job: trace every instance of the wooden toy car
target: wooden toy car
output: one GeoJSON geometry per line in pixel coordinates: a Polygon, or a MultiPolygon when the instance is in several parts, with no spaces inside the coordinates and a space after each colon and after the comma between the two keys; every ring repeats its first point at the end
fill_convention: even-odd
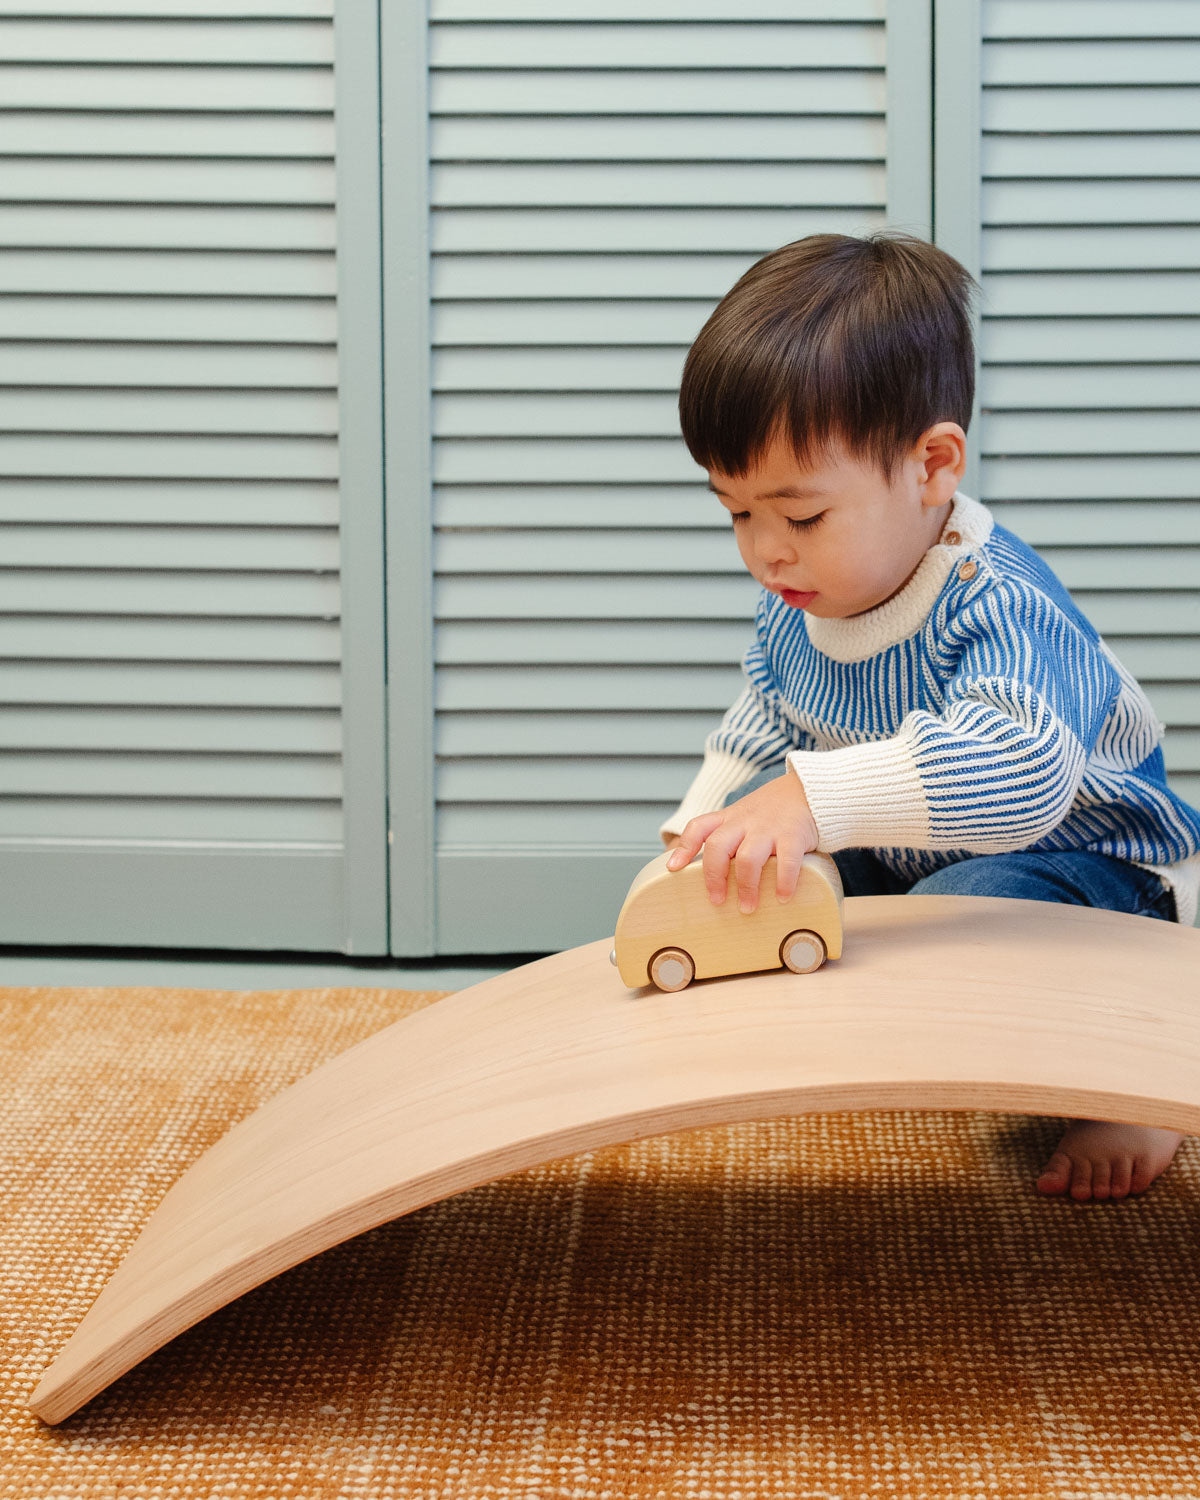
{"type": "Polygon", "coordinates": [[[708,898],[700,855],[680,871],[666,869],[669,850],[649,862],[634,878],[618,916],[611,960],[626,985],[634,989],[652,983],[665,992],[684,989],[694,978],[739,974],[784,966],[796,973],[814,972],[829,958],[841,956],[843,887],[837,865],[829,855],[817,852],[805,855],[794,895],[785,904],[776,901],[776,858],[770,855],[763,868],[756,911],[744,915],[738,907],[735,871],[731,863],[726,901],[717,907],[708,898]]]}

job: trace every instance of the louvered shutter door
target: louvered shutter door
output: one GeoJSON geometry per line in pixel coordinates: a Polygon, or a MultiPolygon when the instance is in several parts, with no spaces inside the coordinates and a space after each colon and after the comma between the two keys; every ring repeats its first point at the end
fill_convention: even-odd
{"type": "Polygon", "coordinates": [[[445,953],[555,949],[609,933],[629,878],[661,847],[656,830],[698,770],[704,738],[736,695],[756,597],[723,517],[679,438],[675,395],[686,349],[719,298],[762,253],[813,232],[865,233],[888,222],[928,235],[929,57],[926,7],[879,0],[686,0],[432,0],[430,85],[437,808],[437,948],[445,953]]]}
{"type": "Polygon", "coordinates": [[[981,392],[982,499],[1051,563],[1122,661],[1138,677],[1167,727],[1165,755],[1172,786],[1192,803],[1200,803],[1200,578],[1200,193],[1200,8],[1190,0],[983,0],[981,117],[983,322],[981,392]]]}
{"type": "Polygon", "coordinates": [[[29,5],[6,0],[0,15],[0,313],[3,350],[0,516],[0,872],[4,942],[387,951],[383,780],[363,794],[376,801],[378,897],[348,914],[341,674],[333,0],[189,0],[177,5],[81,0],[29,5]]]}

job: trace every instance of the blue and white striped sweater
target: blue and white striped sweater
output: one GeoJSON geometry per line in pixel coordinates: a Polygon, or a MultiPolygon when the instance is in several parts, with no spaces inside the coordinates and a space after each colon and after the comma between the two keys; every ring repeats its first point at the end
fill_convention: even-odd
{"type": "Polygon", "coordinates": [[[1159,873],[1174,889],[1179,921],[1193,924],[1200,895],[1200,813],[1167,788],[1161,744],[1164,729],[1144,694],[1042,559],[979,503],[959,492],[942,536],[899,595],[866,614],[836,621],[807,616],[764,589],[756,615],[756,640],[744,657],[745,689],[706,743],[704,763],[686,797],[661,831],[678,832],[690,817],[713,808],[763,770],[792,765],[804,784],[824,850],[869,846],[899,875],[914,880],[968,855],[1019,850],[1086,849],[1126,859],[1159,873]]]}

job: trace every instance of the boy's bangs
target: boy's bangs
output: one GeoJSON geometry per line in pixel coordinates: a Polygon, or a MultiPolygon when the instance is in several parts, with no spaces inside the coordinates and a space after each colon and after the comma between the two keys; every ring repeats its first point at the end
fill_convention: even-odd
{"type": "Polygon", "coordinates": [[[795,349],[750,336],[739,349],[726,349],[719,369],[691,369],[681,391],[680,418],[685,443],[699,466],[739,479],[755,468],[773,442],[788,444],[802,469],[816,469],[842,451],[883,464],[878,425],[861,430],[860,413],[871,408],[863,393],[848,389],[840,360],[829,358],[829,344],[821,340],[795,349]]]}

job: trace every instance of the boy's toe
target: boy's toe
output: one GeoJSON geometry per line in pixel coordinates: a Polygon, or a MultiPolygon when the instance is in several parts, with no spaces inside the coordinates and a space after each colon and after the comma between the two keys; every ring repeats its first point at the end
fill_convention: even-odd
{"type": "Polygon", "coordinates": [[[1130,1192],[1135,1195],[1146,1191],[1155,1179],[1156,1174],[1149,1159],[1143,1156],[1134,1156],[1131,1175],[1130,1192]]]}
{"type": "Polygon", "coordinates": [[[1132,1158],[1127,1155],[1121,1155],[1116,1158],[1112,1165],[1110,1184],[1110,1196],[1115,1199],[1127,1197],[1130,1191],[1132,1171],[1132,1158]]]}
{"type": "Polygon", "coordinates": [[[1111,1179],[1111,1163],[1107,1158],[1092,1163],[1091,1196],[1098,1201],[1105,1201],[1110,1197],[1111,1179]]]}
{"type": "Polygon", "coordinates": [[[1071,1158],[1061,1151],[1056,1151],[1050,1158],[1037,1181],[1037,1189],[1044,1194],[1061,1194],[1066,1190],[1071,1174],[1072,1165],[1071,1158]]]}
{"type": "Polygon", "coordinates": [[[1089,1199],[1092,1193],[1092,1179],[1093,1167],[1090,1158],[1084,1156],[1075,1160],[1070,1191],[1072,1197],[1081,1201],[1089,1199]]]}

